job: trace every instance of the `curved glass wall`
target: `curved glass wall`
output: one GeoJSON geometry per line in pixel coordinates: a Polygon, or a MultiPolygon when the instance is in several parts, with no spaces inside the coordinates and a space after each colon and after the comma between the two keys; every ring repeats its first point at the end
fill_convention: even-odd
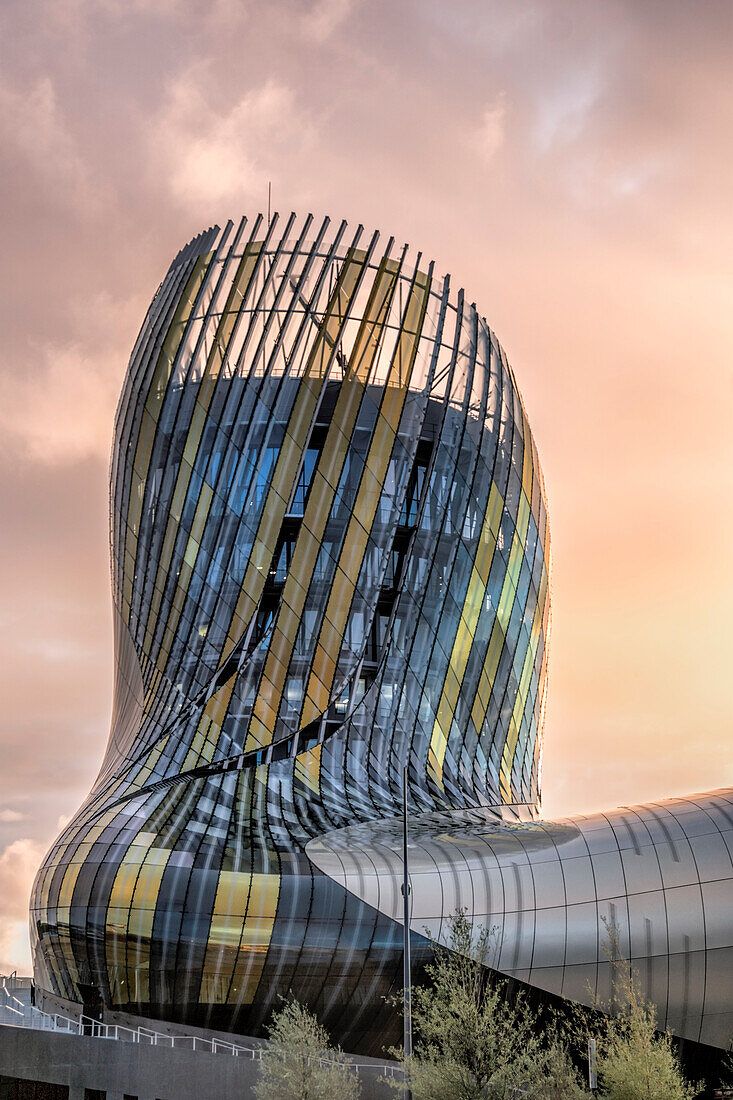
{"type": "Polygon", "coordinates": [[[111,481],[111,529],[116,668],[113,722],[105,758],[92,793],[45,859],[33,892],[32,923],[37,981],[58,995],[79,1001],[92,986],[108,1006],[247,1032],[258,1030],[279,995],[291,991],[314,1006],[348,1046],[365,1046],[384,1024],[382,998],[400,983],[400,928],[318,870],[306,854],[307,842],[335,828],[391,816],[401,808],[401,770],[407,764],[412,811],[507,804],[528,820],[537,814],[548,611],[548,530],[540,469],[526,416],[506,357],[483,317],[422,257],[388,239],[309,218],[208,229],[179,253],[154,297],[131,357],[117,412],[111,481]]]}
{"type": "MultiPolygon", "coordinates": [[[[311,1006],[346,1049],[378,1053],[395,1034],[396,1012],[386,999],[402,986],[402,941],[395,832],[406,766],[413,842],[413,927],[440,934],[457,906],[500,932],[496,968],[548,993],[579,1000],[604,991],[603,921],[614,921],[662,1021],[686,1038],[724,1047],[733,1025],[733,797],[730,790],[554,824],[539,820],[541,740],[546,665],[549,539],[541,473],[525,412],[507,359],[483,317],[420,255],[376,234],[294,217],[208,229],[179,252],[153,299],[131,357],[117,413],[111,476],[111,534],[116,670],[112,726],[104,762],[90,795],[49,852],[37,876],[30,908],[36,983],[57,996],[145,1015],[252,1034],[288,992],[311,1006]]],[[[418,968],[428,946],[415,929],[413,955],[418,968]]]]}

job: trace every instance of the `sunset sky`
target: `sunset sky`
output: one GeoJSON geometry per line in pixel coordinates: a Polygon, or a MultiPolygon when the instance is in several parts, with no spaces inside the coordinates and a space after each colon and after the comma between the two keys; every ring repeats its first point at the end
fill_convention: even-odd
{"type": "Polygon", "coordinates": [[[129,353],[151,296],[178,248],[203,227],[266,208],[269,180],[275,209],[347,218],[411,242],[465,288],[500,338],[515,369],[543,463],[553,539],[553,607],[543,789],[544,814],[558,816],[730,785],[733,780],[733,358],[733,2],[716,0],[3,0],[0,13],[0,202],[2,257],[0,396],[0,699],[0,967],[28,970],[27,897],[34,869],[58,828],[86,795],[100,762],[109,726],[113,667],[108,552],[108,466],[113,414],[129,353]]]}

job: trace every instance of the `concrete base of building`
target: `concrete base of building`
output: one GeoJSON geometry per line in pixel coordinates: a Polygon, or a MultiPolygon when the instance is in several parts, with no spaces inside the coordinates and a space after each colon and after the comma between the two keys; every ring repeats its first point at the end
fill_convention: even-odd
{"type": "MultiPolygon", "coordinates": [[[[209,1100],[249,1100],[259,1075],[259,1060],[245,1057],[144,1045],[82,1035],[71,1035],[10,1026],[0,1026],[0,1095],[12,1080],[59,1086],[60,1090],[52,1100],[209,1100]]],[[[381,1078],[380,1066],[359,1065],[363,1100],[386,1100],[395,1093],[381,1078]]]]}

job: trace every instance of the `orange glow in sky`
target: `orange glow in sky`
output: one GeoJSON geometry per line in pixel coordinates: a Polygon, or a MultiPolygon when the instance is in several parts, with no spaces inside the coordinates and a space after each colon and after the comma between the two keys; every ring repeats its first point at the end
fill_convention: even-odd
{"type": "Polygon", "coordinates": [[[112,643],[108,555],[108,461],[114,411],[128,356],[150,299],[176,250],[203,227],[264,209],[271,180],[274,209],[346,218],[411,242],[464,286],[502,342],[517,375],[544,469],[553,542],[553,607],[543,785],[544,813],[552,817],[731,784],[733,624],[733,232],[730,212],[733,163],[733,6],[726,0],[218,0],[205,5],[179,0],[5,0],[0,15],[0,109],[2,260],[0,395],[1,512],[0,631],[0,969],[27,967],[27,891],[43,850],[88,791],[105,747],[111,703],[112,643]]]}

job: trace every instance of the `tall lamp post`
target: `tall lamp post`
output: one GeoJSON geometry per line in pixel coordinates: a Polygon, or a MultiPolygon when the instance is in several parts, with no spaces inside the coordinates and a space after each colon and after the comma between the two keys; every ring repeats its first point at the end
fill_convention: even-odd
{"type": "MultiPolygon", "coordinates": [[[[403,883],[402,887],[403,899],[403,993],[404,1015],[404,1037],[403,1046],[405,1059],[412,1057],[411,974],[410,939],[410,896],[408,848],[407,805],[407,782],[408,770],[406,765],[403,770],[403,883]]],[[[407,1086],[405,1094],[407,1100],[412,1100],[412,1093],[409,1084],[409,1068],[407,1086]]]]}

